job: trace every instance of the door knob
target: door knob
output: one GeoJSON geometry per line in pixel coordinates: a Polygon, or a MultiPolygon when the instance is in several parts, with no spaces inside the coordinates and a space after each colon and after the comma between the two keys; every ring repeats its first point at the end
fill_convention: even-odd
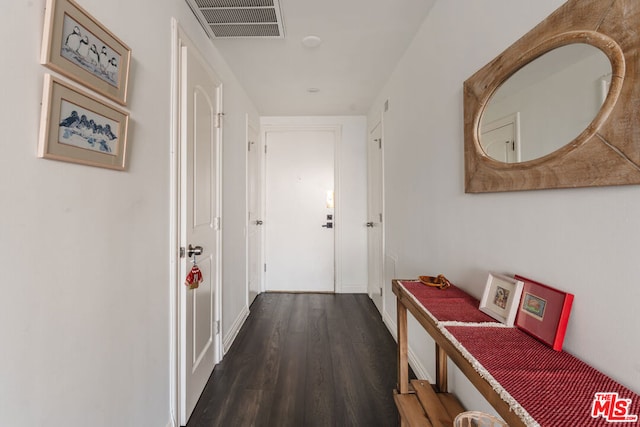
{"type": "Polygon", "coordinates": [[[190,243],[187,251],[187,255],[189,258],[193,256],[193,255],[200,256],[203,252],[203,247],[201,246],[197,246],[193,247],[190,243]]]}
{"type": "Polygon", "coordinates": [[[372,222],[368,222],[367,221],[366,226],[370,228],[374,227],[374,223],[372,222]]]}
{"type": "Polygon", "coordinates": [[[263,221],[261,220],[256,220],[255,223],[257,225],[262,225],[263,223],[263,221]]]}
{"type": "Polygon", "coordinates": [[[328,222],[324,225],[322,225],[322,227],[329,228],[333,228],[333,224],[332,222],[328,222]]]}

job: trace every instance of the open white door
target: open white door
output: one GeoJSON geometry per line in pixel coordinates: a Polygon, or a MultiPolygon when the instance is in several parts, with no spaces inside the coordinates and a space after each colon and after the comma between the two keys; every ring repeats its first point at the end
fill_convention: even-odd
{"type": "Polygon", "coordinates": [[[248,139],[247,147],[248,149],[248,188],[247,192],[248,198],[248,225],[247,223],[248,236],[248,306],[252,303],[255,298],[262,290],[263,253],[262,238],[263,222],[264,224],[262,204],[263,168],[263,145],[260,141],[258,131],[248,123],[247,127],[248,139]]]}
{"type": "Polygon", "coordinates": [[[179,423],[186,424],[220,356],[219,312],[221,243],[220,226],[220,116],[222,84],[192,44],[181,35],[178,57],[179,67],[179,179],[179,244],[186,254],[180,259],[179,268],[181,281],[177,284],[181,289],[179,296],[179,407],[179,423]],[[194,256],[189,256],[191,246],[202,252],[195,258],[204,278],[197,289],[188,289],[183,283],[193,264],[194,256]]]}
{"type": "Polygon", "coordinates": [[[382,140],[381,123],[378,123],[369,134],[368,143],[368,218],[367,224],[368,230],[368,292],[379,311],[382,313],[383,273],[383,229],[382,225],[383,215],[383,178],[382,155],[382,140]]]}
{"type": "Polygon", "coordinates": [[[501,162],[508,163],[514,163],[519,162],[521,158],[519,130],[519,113],[515,113],[505,117],[483,125],[481,131],[481,144],[483,149],[488,156],[501,162]]]}
{"type": "Polygon", "coordinates": [[[266,136],[266,240],[265,244],[266,270],[265,278],[267,291],[335,292],[334,267],[334,225],[341,220],[334,217],[334,152],[336,141],[336,133],[330,130],[294,130],[290,131],[267,131],[266,136]]]}

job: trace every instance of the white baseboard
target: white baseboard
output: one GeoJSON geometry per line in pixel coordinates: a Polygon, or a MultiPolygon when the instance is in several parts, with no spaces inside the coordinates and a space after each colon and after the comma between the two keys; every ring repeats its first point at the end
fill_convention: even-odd
{"type": "Polygon", "coordinates": [[[227,335],[223,339],[223,354],[227,353],[238,334],[242,326],[246,320],[249,314],[249,309],[245,305],[233,323],[227,335]]]}
{"type": "Polygon", "coordinates": [[[342,285],[338,293],[368,293],[367,284],[342,284],[342,285]]]}
{"type": "MultiPolygon", "coordinates": [[[[415,373],[417,378],[421,379],[425,379],[431,383],[435,383],[433,379],[429,374],[427,370],[412,349],[409,340],[408,350],[408,354],[409,364],[415,373]]],[[[398,339],[397,334],[397,325],[390,315],[385,310],[383,317],[383,321],[389,330],[397,344],[398,339]]]]}

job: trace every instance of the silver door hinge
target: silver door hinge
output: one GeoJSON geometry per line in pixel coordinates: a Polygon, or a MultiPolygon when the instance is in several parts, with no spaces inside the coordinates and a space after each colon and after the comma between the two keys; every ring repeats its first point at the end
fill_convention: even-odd
{"type": "Polygon", "coordinates": [[[264,153],[267,154],[267,145],[265,145],[264,149],[264,153]]]}
{"type": "Polygon", "coordinates": [[[215,128],[220,128],[222,123],[223,116],[226,115],[222,112],[218,113],[216,115],[215,125],[214,123],[215,128]]]}
{"type": "Polygon", "coordinates": [[[215,322],[215,333],[216,335],[220,333],[220,321],[218,320],[216,321],[215,322]]]}
{"type": "Polygon", "coordinates": [[[265,262],[264,267],[264,272],[268,271],[267,270],[267,265],[265,262]]]}

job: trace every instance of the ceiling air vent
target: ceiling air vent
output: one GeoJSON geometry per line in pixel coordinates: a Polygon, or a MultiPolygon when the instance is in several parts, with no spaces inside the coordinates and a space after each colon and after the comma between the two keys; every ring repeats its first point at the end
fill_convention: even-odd
{"type": "Polygon", "coordinates": [[[207,33],[213,38],[257,38],[284,38],[284,30],[280,8],[279,0],[186,0],[207,33]]]}

